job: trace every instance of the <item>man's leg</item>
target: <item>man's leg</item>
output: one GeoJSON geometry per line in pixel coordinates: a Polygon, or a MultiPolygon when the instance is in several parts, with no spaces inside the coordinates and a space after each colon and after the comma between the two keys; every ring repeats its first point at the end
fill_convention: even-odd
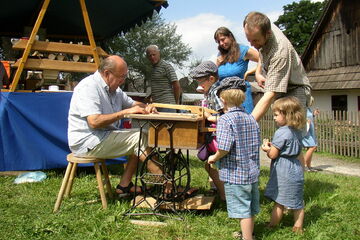
{"type": "MultiPolygon", "coordinates": [[[[148,161],[147,163],[147,167],[149,171],[150,172],[156,174],[162,174],[162,171],[158,165],[153,161],[148,161]]],[[[147,147],[146,148],[143,154],[140,155],[140,161],[144,162],[147,156],[151,153],[152,149],[153,148],[147,147]]],[[[153,159],[156,160],[158,159],[153,159]]]]}
{"type": "MultiPolygon", "coordinates": [[[[138,162],[138,157],[135,155],[133,154],[128,157],[128,161],[124,170],[124,172],[120,180],[119,186],[123,188],[127,188],[130,185],[132,177],[134,174],[136,170],[138,162]]],[[[122,194],[125,192],[118,187],[116,190],[116,193],[118,194],[122,194]]],[[[130,192],[134,192],[135,190],[135,186],[132,186],[129,190],[130,192]]],[[[139,187],[137,187],[136,192],[141,193],[141,188],[139,187]]]]}
{"type": "MultiPolygon", "coordinates": [[[[124,170],[123,176],[121,177],[120,182],[116,190],[117,193],[120,194],[127,192],[134,192],[136,187],[131,187],[131,180],[136,170],[138,162],[138,156],[137,158],[138,149],[140,138],[140,133],[139,129],[126,129],[114,131],[105,139],[93,149],[87,153],[87,156],[91,156],[106,159],[111,159],[123,156],[129,156],[127,165],[124,170]]],[[[141,149],[145,149],[145,146],[147,146],[147,135],[144,133],[141,139],[142,140],[140,144],[141,149]]],[[[139,186],[136,192],[141,192],[141,188],[139,186]]]]}

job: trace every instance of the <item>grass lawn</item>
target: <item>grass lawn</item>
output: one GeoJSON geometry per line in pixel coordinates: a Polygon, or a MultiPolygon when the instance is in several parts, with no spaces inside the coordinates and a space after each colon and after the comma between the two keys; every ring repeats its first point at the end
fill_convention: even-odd
{"type": "Polygon", "coordinates": [[[344,156],[333,154],[325,152],[316,152],[313,154],[318,155],[322,157],[326,157],[342,160],[346,162],[355,163],[360,163],[360,158],[344,156]]]}
{"type": "MultiPolygon", "coordinates": [[[[122,215],[131,205],[130,200],[110,200],[108,209],[101,211],[101,202],[89,203],[85,202],[98,198],[98,192],[96,188],[96,179],[91,168],[82,168],[74,183],[72,197],[64,200],[59,213],[52,213],[54,205],[64,172],[64,170],[53,170],[45,171],[48,177],[45,181],[39,183],[13,184],[15,177],[0,176],[0,230],[0,239],[24,239],[28,240],[41,239],[163,239],[181,240],[190,239],[217,239],[232,239],[232,232],[239,230],[239,225],[237,220],[227,218],[226,205],[217,198],[212,210],[203,212],[187,211],[181,212],[184,220],[166,220],[168,226],[158,227],[147,227],[130,224],[128,216],[123,219],[122,215]]],[[[281,225],[277,229],[269,230],[264,228],[265,224],[269,220],[272,203],[263,197],[263,193],[269,174],[269,168],[262,168],[260,177],[261,211],[256,220],[255,227],[256,239],[316,239],[320,240],[335,239],[360,239],[360,178],[336,175],[319,172],[313,173],[305,172],[305,233],[299,236],[292,233],[292,213],[285,215],[281,225]]],[[[200,160],[191,159],[192,186],[200,187],[200,192],[204,192],[209,189],[208,178],[200,160]]],[[[118,183],[121,166],[112,164],[109,168],[113,187],[118,183]]],[[[141,220],[159,220],[153,217],[145,218],[141,220]]]]}

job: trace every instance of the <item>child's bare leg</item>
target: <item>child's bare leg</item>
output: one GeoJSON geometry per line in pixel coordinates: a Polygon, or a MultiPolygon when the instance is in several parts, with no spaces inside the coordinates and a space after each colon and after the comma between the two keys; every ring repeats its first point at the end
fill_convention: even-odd
{"type": "Polygon", "coordinates": [[[315,151],[317,147],[309,147],[304,156],[305,164],[305,166],[309,167],[310,169],[311,167],[312,156],[315,151]]]}
{"type": "Polygon", "coordinates": [[[302,233],[303,231],[304,212],[304,209],[296,209],[298,210],[294,210],[294,221],[293,232],[302,233]]]}
{"type": "Polygon", "coordinates": [[[210,167],[211,166],[207,163],[205,163],[205,169],[208,173],[216,187],[220,197],[223,200],[225,200],[225,196],[224,183],[220,180],[218,170],[210,167]]]}
{"type": "Polygon", "coordinates": [[[270,219],[269,227],[273,227],[279,224],[283,216],[284,206],[277,203],[275,203],[272,210],[271,221],[270,219]]]}
{"type": "Polygon", "coordinates": [[[242,235],[243,239],[250,240],[252,240],[252,236],[254,227],[254,218],[242,218],[244,219],[240,219],[240,225],[242,233],[242,235]]]}

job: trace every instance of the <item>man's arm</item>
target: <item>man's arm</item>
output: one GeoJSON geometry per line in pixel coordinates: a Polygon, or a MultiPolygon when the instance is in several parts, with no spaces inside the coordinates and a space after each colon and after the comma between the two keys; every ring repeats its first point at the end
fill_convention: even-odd
{"type": "Polygon", "coordinates": [[[264,95],[255,106],[251,114],[256,119],[254,120],[258,121],[261,119],[268,109],[270,105],[274,99],[276,94],[275,92],[265,92],[264,95]]]}
{"type": "Polygon", "coordinates": [[[265,87],[265,83],[266,79],[265,78],[262,74],[262,70],[261,69],[262,67],[261,60],[259,59],[255,73],[255,78],[259,86],[263,88],[265,87]]]}
{"type": "Polygon", "coordinates": [[[87,121],[90,127],[95,129],[98,128],[102,128],[107,126],[125,117],[124,116],[124,115],[131,114],[142,114],[155,113],[157,112],[155,107],[149,105],[149,106],[143,103],[135,100],[131,108],[129,108],[122,110],[121,111],[109,114],[98,114],[90,115],[87,117],[87,121]]]}
{"type": "Polygon", "coordinates": [[[173,81],[172,83],[172,87],[173,91],[176,104],[179,104],[180,102],[180,96],[182,91],[179,81],[173,81]]]}

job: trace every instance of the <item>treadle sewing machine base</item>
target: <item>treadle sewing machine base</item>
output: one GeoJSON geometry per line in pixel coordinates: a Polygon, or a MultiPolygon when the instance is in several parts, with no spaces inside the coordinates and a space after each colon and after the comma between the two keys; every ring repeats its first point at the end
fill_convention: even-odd
{"type": "MultiPolygon", "coordinates": [[[[159,104],[152,104],[156,107],[172,108],[177,109],[187,110],[191,113],[170,113],[148,114],[131,114],[124,116],[127,118],[138,119],[141,133],[145,126],[149,126],[148,137],[148,143],[152,150],[146,157],[143,163],[137,166],[135,186],[140,183],[143,191],[143,196],[134,197],[132,207],[123,216],[139,216],[150,215],[173,218],[183,220],[177,210],[206,210],[210,209],[214,201],[214,197],[210,196],[199,195],[191,198],[186,198],[186,193],[190,188],[189,149],[196,149],[204,142],[204,132],[214,131],[205,127],[204,112],[214,113],[212,110],[200,107],[181,105],[159,104]],[[161,173],[156,174],[148,170],[148,166],[156,164],[161,169],[161,173]],[[159,210],[169,210],[176,214],[177,217],[161,214],[159,210]],[[148,208],[152,212],[146,212],[141,211],[138,213],[132,212],[137,208],[148,208]],[[186,157],[182,154],[181,149],[186,149],[187,152],[186,157]],[[178,149],[177,153],[174,149],[178,149]]],[[[142,138],[140,136],[139,147],[142,138]]],[[[137,154],[140,156],[141,152],[137,154]]]]}
{"type": "MultiPolygon", "coordinates": [[[[206,196],[203,194],[198,194],[193,197],[188,198],[180,202],[176,202],[175,205],[175,209],[178,210],[210,210],[214,202],[215,198],[214,196],[206,196]]],[[[137,207],[142,208],[154,208],[156,205],[156,199],[151,197],[147,197],[148,205],[144,200],[144,196],[140,195],[135,198],[135,203],[138,204],[137,207]]],[[[171,210],[171,208],[173,204],[172,202],[165,202],[158,208],[162,209],[171,210]]]]}

